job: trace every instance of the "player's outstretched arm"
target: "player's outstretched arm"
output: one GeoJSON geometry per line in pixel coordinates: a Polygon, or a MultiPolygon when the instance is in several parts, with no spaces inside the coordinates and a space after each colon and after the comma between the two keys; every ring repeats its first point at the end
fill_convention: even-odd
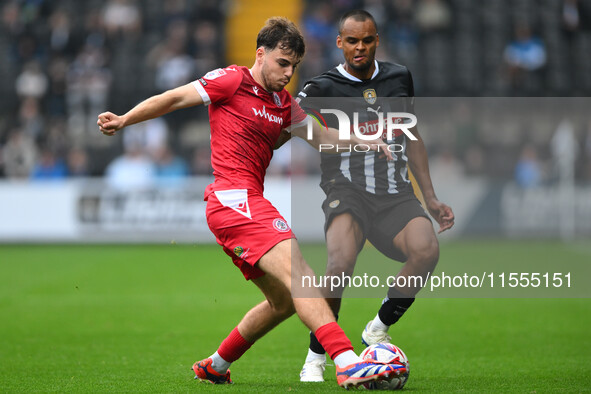
{"type": "Polygon", "coordinates": [[[151,97],[142,102],[125,114],[120,116],[109,112],[101,113],[98,117],[97,124],[100,130],[103,134],[111,136],[124,127],[161,116],[176,110],[189,107],[203,104],[203,99],[192,84],[188,84],[151,97]]]}
{"type": "Polygon", "coordinates": [[[407,141],[406,151],[408,159],[408,164],[419,185],[429,212],[433,218],[437,221],[440,227],[438,234],[453,227],[455,217],[451,208],[447,205],[438,200],[433,187],[429,171],[428,158],[424,143],[415,126],[410,132],[418,139],[415,141],[407,141]]]}
{"type": "Polygon", "coordinates": [[[316,122],[312,122],[312,135],[309,139],[307,122],[302,122],[303,125],[296,127],[291,130],[292,135],[303,139],[313,147],[324,153],[342,153],[350,150],[355,146],[366,146],[375,151],[386,156],[387,160],[392,161],[393,159],[392,153],[388,149],[389,147],[380,137],[372,140],[363,140],[352,134],[351,134],[347,140],[340,138],[339,131],[333,128],[323,128],[316,122]]]}

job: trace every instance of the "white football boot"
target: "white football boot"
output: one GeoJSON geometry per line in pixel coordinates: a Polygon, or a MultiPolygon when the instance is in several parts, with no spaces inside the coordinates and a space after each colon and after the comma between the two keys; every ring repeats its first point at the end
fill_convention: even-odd
{"type": "Polygon", "coordinates": [[[326,364],[326,359],[317,358],[305,363],[300,373],[300,382],[324,382],[324,378],[323,375],[325,370],[326,364]]]}
{"type": "Polygon", "coordinates": [[[374,320],[370,320],[367,324],[365,328],[362,333],[362,343],[366,346],[370,346],[379,343],[390,343],[391,338],[386,331],[382,330],[371,330],[371,325],[374,320]]]}

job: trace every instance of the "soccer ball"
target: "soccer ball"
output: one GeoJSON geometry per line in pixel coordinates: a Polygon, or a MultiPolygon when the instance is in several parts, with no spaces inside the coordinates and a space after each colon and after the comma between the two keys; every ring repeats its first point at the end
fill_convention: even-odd
{"type": "Polygon", "coordinates": [[[403,388],[409,376],[409,364],[408,359],[402,350],[393,344],[387,343],[378,343],[368,347],[361,353],[360,357],[363,359],[371,359],[382,362],[388,363],[397,362],[406,366],[407,372],[400,376],[396,377],[389,381],[385,380],[381,381],[375,381],[364,384],[364,388],[371,390],[398,390],[403,388]]]}

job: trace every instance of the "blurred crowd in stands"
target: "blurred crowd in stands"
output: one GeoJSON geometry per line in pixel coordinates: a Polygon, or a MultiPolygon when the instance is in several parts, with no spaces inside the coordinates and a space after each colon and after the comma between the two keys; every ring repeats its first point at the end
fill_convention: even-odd
{"type": "MultiPolygon", "coordinates": [[[[114,187],[152,185],[155,179],[173,183],[188,175],[211,175],[206,108],[189,109],[129,128],[122,138],[108,138],[97,132],[96,115],[108,109],[120,114],[150,95],[194,80],[210,70],[226,65],[224,34],[227,14],[232,11],[232,0],[4,0],[0,7],[0,177],[11,179],[59,179],[67,177],[105,176],[114,187]]],[[[351,8],[365,8],[376,17],[381,38],[378,59],[406,64],[413,73],[417,97],[558,97],[591,96],[591,0],[500,0],[481,2],[469,0],[307,0],[299,23],[306,35],[307,55],[299,71],[299,84],[343,61],[341,53],[335,46],[338,17],[351,8]]],[[[434,166],[451,174],[484,175],[500,179],[512,178],[525,187],[540,184],[551,178],[551,138],[563,119],[509,125],[505,119],[496,119],[494,127],[509,129],[502,154],[498,152],[499,137],[489,138],[488,126],[472,118],[469,105],[455,105],[453,117],[457,122],[442,126],[445,130],[429,128],[423,132],[434,166]]],[[[272,174],[307,174],[319,171],[317,153],[300,143],[291,143],[277,155],[268,171],[272,174]]],[[[572,120],[577,180],[591,182],[591,120],[583,117],[572,120]]]]}

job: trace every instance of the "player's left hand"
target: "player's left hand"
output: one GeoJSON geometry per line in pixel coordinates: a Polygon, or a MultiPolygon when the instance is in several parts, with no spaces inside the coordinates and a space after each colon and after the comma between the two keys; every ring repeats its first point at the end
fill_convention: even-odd
{"type": "Polygon", "coordinates": [[[455,216],[451,208],[447,205],[438,200],[434,199],[426,203],[427,207],[431,215],[438,223],[440,227],[438,233],[438,234],[443,232],[451,228],[454,224],[455,216]]]}

